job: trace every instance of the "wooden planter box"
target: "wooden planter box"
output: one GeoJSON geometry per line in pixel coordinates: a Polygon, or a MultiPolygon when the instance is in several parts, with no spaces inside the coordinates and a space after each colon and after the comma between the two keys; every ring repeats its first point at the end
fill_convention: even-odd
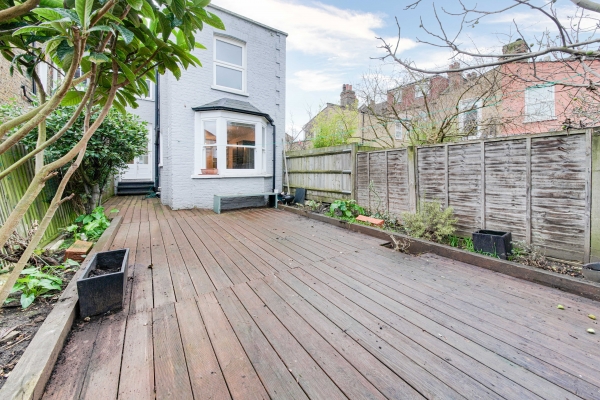
{"type": "Polygon", "coordinates": [[[126,290],[129,249],[118,250],[94,253],[83,275],[77,282],[77,287],[79,298],[79,309],[81,318],[104,313],[108,311],[119,309],[123,307],[126,290]]]}

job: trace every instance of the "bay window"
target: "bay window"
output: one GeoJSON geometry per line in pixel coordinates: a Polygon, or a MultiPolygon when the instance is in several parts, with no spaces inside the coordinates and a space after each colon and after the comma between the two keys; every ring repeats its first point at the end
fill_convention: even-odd
{"type": "Polygon", "coordinates": [[[196,155],[194,176],[202,176],[202,169],[218,169],[218,176],[243,176],[262,175],[266,173],[266,120],[258,116],[240,114],[226,111],[211,111],[196,114],[196,155]]]}

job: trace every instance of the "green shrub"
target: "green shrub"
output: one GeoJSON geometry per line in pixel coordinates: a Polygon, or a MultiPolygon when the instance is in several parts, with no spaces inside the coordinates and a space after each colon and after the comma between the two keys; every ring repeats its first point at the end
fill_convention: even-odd
{"type": "Polygon", "coordinates": [[[365,209],[358,205],[355,200],[336,200],[330,205],[330,209],[328,213],[329,216],[336,217],[347,220],[351,220],[355,219],[359,215],[366,215],[365,209]]]}
{"type": "Polygon", "coordinates": [[[110,224],[110,220],[105,216],[103,207],[96,207],[93,212],[87,215],[81,215],[76,218],[73,224],[66,228],[68,232],[72,233],[75,239],[97,241],[110,224]]]}
{"type": "Polygon", "coordinates": [[[440,203],[435,200],[430,202],[422,202],[419,210],[416,214],[408,213],[403,214],[404,227],[407,233],[414,237],[441,242],[446,238],[454,233],[456,229],[455,226],[457,219],[453,215],[453,210],[451,207],[443,209],[440,203]]]}

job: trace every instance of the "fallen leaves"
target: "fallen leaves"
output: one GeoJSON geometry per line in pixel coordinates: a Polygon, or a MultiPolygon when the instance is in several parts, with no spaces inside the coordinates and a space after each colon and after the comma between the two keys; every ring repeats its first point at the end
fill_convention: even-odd
{"type": "Polygon", "coordinates": [[[558,306],[557,304],[557,309],[564,310],[564,306],[560,304],[558,306]]]}

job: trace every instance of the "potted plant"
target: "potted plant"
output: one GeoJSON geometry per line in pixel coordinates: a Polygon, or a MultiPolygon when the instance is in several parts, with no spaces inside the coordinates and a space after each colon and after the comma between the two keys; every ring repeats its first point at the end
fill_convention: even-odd
{"type": "Polygon", "coordinates": [[[506,260],[512,249],[512,237],[511,232],[505,232],[489,230],[478,230],[472,234],[474,250],[477,252],[490,254],[506,260]]]}
{"type": "Polygon", "coordinates": [[[597,262],[593,263],[585,264],[582,268],[582,274],[584,275],[585,279],[595,282],[600,283],[600,262],[597,262]]]}
{"type": "Polygon", "coordinates": [[[95,253],[92,257],[82,277],[78,279],[77,284],[79,299],[79,304],[80,316],[83,318],[94,315],[101,314],[113,310],[122,308],[126,291],[128,258],[129,254],[129,249],[115,250],[95,253]]]}

